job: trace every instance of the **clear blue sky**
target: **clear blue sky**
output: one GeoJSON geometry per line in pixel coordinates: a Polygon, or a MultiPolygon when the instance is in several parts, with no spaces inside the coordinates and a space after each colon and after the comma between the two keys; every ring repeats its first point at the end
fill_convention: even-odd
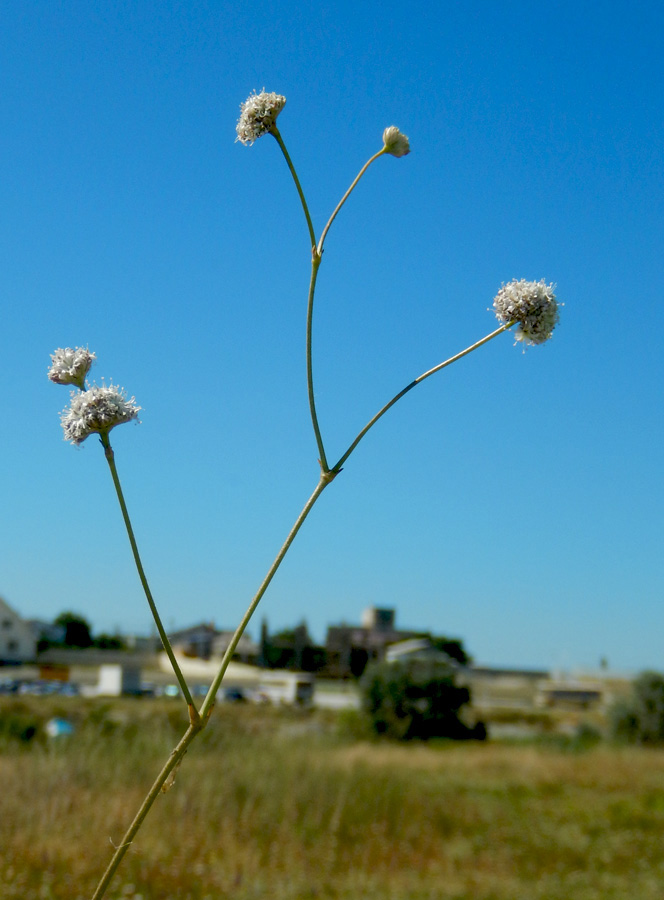
{"type": "Polygon", "coordinates": [[[320,275],[315,322],[316,397],[330,457],[338,456],[377,409],[412,378],[495,328],[490,304],[501,283],[516,278],[555,281],[564,310],[552,342],[524,353],[508,334],[412,391],[371,433],[314,510],[259,610],[273,630],[305,620],[319,640],[327,623],[357,622],[366,605],[396,606],[398,625],[461,637],[477,661],[506,665],[595,666],[604,655],[615,669],[664,668],[662,334],[664,8],[658,3],[521,2],[377,3],[66,2],[4,3],[0,15],[0,270],[2,373],[0,594],[23,615],[49,619],[66,608],[86,615],[97,630],[150,631],[150,617],[133,566],[102,449],[93,437],[78,450],[63,442],[58,416],[69,394],[46,380],[49,355],[57,346],[88,345],[99,357],[91,376],[124,385],[142,407],[142,423],[113,431],[116,458],[149,576],[167,627],[213,619],[218,627],[234,627],[318,477],[306,396],[304,334],[309,252],[302,211],[277,143],[268,135],[248,149],[233,141],[240,102],[263,87],[288,97],[278,124],[303,182],[317,232],[389,124],[409,135],[413,152],[406,159],[380,158],[330,231],[320,275]]]}

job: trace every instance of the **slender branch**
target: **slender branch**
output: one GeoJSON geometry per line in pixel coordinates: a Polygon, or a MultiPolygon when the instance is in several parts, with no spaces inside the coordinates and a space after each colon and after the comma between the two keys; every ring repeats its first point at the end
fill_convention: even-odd
{"type": "Polygon", "coordinates": [[[317,442],[319,455],[319,461],[323,474],[329,470],[321,432],[319,426],[315,401],[313,378],[312,343],[313,321],[313,309],[316,281],[321,260],[321,256],[315,251],[312,256],[312,265],[307,308],[306,337],[306,350],[307,384],[310,413],[315,436],[317,442]]]}
{"type": "Polygon", "coordinates": [[[297,519],[259,588],[247,609],[230,642],[224,654],[217,674],[208,691],[200,710],[200,716],[204,722],[210,714],[218,689],[239,642],[253,614],[284,558],[294,539],[322,492],[338,473],[322,473],[317,486],[300,513],[297,519]]]}
{"type": "Polygon", "coordinates": [[[371,164],[378,158],[387,152],[386,146],[371,157],[362,168],[336,207],[322,233],[318,245],[317,249],[319,256],[322,255],[324,242],[328,232],[334,220],[363,175],[371,164]]]}
{"type": "Polygon", "coordinates": [[[271,128],[270,132],[276,139],[282,151],[296,186],[301,202],[308,228],[311,241],[311,247],[313,251],[316,246],[316,238],[311,218],[306,201],[299,179],[284,142],[275,123],[271,128]]]}
{"type": "Polygon", "coordinates": [[[312,423],[319,453],[319,462],[323,473],[330,471],[327,461],[316,409],[313,378],[312,346],[313,310],[315,289],[318,270],[322,259],[323,247],[326,236],[334,220],[355,187],[372,162],[385,153],[387,148],[383,147],[380,151],[372,156],[364,165],[336,207],[324,229],[317,247],[313,247],[312,260],[312,267],[308,299],[307,315],[306,353],[308,398],[312,423]]]}
{"type": "Polygon", "coordinates": [[[359,433],[346,451],[332,468],[331,472],[338,473],[345,462],[366,434],[387,411],[407,393],[427,378],[472,352],[491,340],[514,325],[515,320],[505,324],[469,347],[422,374],[401,390],[386,404],[377,413],[359,433]]]}
{"type": "Polygon", "coordinates": [[[162,769],[117,848],[93,895],[92,900],[99,900],[104,894],[119,865],[152,806],[162,790],[166,788],[169,777],[177,768],[185,754],[188,747],[205,724],[200,718],[196,724],[191,724],[178,744],[171,753],[168,760],[162,769]]]}
{"type": "Polygon", "coordinates": [[[121,486],[114,458],[114,453],[107,434],[101,434],[100,437],[116,491],[139,577],[155,622],[161,641],[168,656],[181,689],[189,708],[190,719],[193,724],[198,718],[198,714],[192,697],[185,679],[181,671],[162,623],[144,571],[121,486]]]}
{"type": "Polygon", "coordinates": [[[200,710],[175,748],[150,789],[112,858],[91,900],[101,900],[112,878],[140,827],[161,791],[168,788],[169,778],[179,765],[192,742],[200,731],[206,726],[213,707],[216,694],[241,637],[262,597],[279,567],[299,530],[326,486],[336,477],[336,473],[323,473],[316,488],[304,506],[284,543],[247,610],[224,654],[219,669],[200,710]]]}
{"type": "Polygon", "coordinates": [[[312,265],[307,308],[306,360],[307,372],[307,384],[310,413],[319,454],[319,460],[323,474],[329,470],[327,462],[316,410],[313,382],[312,349],[312,337],[313,307],[316,279],[321,260],[320,252],[317,250],[315,233],[305,197],[297,174],[280,132],[275,123],[270,132],[277,141],[289,168],[299,195],[309,231],[311,241],[312,257],[312,265]]]}

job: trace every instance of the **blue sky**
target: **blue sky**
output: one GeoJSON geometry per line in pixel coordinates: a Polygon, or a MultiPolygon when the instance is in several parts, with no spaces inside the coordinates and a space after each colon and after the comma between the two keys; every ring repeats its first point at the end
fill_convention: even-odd
{"type": "Polygon", "coordinates": [[[317,455],[306,399],[304,336],[309,257],[306,226],[283,157],[269,135],[248,149],[234,142],[239,105],[255,89],[275,90],[288,98],[278,123],[306,192],[317,233],[364,161],[380,148],[383,128],[394,123],[410,137],[412,153],[402,160],[383,156],[370,170],[330,231],[319,276],[314,339],[316,394],[328,454],[336,458],[381,405],[414,377],[494,329],[491,301],[502,283],[515,278],[554,281],[564,309],[552,342],[524,353],[507,334],[415,389],[377,425],[320,500],[259,609],[273,630],[305,620],[320,640],[327,623],[357,622],[366,605],[396,606],[398,625],[461,637],[476,660],[495,664],[593,668],[603,656],[617,669],[664,668],[662,313],[664,13],[660,4],[552,2],[342,3],[33,2],[4,5],[0,17],[0,296],[2,300],[2,522],[0,594],[23,615],[50,619],[66,608],[81,612],[99,630],[150,631],[150,617],[134,569],[102,450],[92,437],[78,450],[64,443],[57,418],[69,395],[46,379],[49,355],[58,346],[88,345],[98,356],[91,378],[123,384],[142,407],[141,424],[115,429],[112,443],[146,567],[167,628],[208,620],[228,629],[238,620],[318,477],[317,455]]]}

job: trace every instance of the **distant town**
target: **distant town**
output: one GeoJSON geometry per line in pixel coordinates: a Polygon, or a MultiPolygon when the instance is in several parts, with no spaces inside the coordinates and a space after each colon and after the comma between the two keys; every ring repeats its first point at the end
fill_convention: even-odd
{"type": "MultiPolygon", "coordinates": [[[[370,607],[362,613],[359,624],[329,625],[324,645],[313,641],[305,624],[271,633],[263,621],[257,643],[245,634],[236,647],[224,683],[221,699],[284,703],[308,703],[335,708],[358,706],[360,696],[355,686],[369,664],[416,658],[445,659],[456,670],[459,680],[470,687],[473,707],[484,714],[503,710],[508,721],[515,713],[542,710],[600,713],[629,689],[629,679],[601,671],[589,674],[557,674],[544,670],[491,668],[474,665],[467,655],[460,639],[397,628],[395,609],[370,607]]],[[[98,696],[129,694],[148,696],[176,696],[179,692],[168,659],[157,637],[92,635],[86,620],[67,612],[53,622],[23,619],[17,610],[0,597],[0,691],[98,696]]],[[[168,637],[183,672],[195,696],[205,695],[235,632],[217,628],[209,621],[171,632],[168,637]]]]}

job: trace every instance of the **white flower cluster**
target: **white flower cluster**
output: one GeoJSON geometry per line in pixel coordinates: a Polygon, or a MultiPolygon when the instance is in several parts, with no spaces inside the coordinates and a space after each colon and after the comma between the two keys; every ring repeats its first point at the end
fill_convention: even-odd
{"type": "Polygon", "coordinates": [[[386,151],[390,154],[396,157],[402,157],[408,154],[410,151],[409,141],[407,136],[400,132],[396,126],[390,126],[383,131],[383,141],[386,151]]]}
{"type": "Polygon", "coordinates": [[[259,93],[254,92],[241,106],[241,114],[236,127],[237,135],[236,139],[245,145],[250,145],[261,136],[271,131],[279,114],[285,106],[286,100],[284,96],[263,91],[259,93]]]}
{"type": "Polygon", "coordinates": [[[87,348],[58,348],[51,356],[52,364],[48,373],[49,379],[55,383],[65,385],[75,385],[80,391],[72,391],[69,406],[60,414],[65,439],[77,445],[94,433],[107,435],[114,426],[136,419],[140,408],[136,404],[134,396],[128,400],[124,389],[112,385],[99,387],[95,385],[85,390],[85,378],[95,357],[87,348]]]}
{"type": "Polygon", "coordinates": [[[76,392],[72,391],[70,405],[60,414],[65,439],[76,445],[80,444],[93,433],[107,435],[114,426],[136,419],[140,408],[136,405],[134,397],[127,399],[124,389],[111,385],[107,387],[93,385],[88,391],[76,392]]]}
{"type": "Polygon", "coordinates": [[[95,353],[90,353],[87,348],[59,348],[51,356],[52,363],[48,373],[49,379],[55,383],[63,385],[71,384],[83,389],[87,374],[95,358],[95,353]]]}
{"type": "Polygon", "coordinates": [[[515,321],[520,324],[515,333],[515,338],[530,345],[542,344],[550,338],[555,327],[559,320],[558,304],[554,292],[554,284],[547,285],[545,281],[533,282],[523,279],[519,281],[515,280],[503,286],[496,296],[493,304],[497,318],[504,323],[515,321]]]}

